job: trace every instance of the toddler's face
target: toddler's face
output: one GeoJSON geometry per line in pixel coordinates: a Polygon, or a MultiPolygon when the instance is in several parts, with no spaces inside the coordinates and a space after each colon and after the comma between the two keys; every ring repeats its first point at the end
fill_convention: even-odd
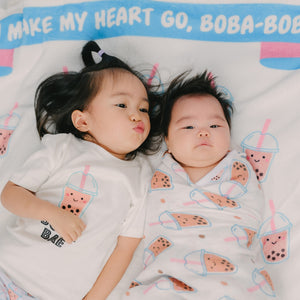
{"type": "Polygon", "coordinates": [[[184,167],[192,167],[203,168],[212,167],[218,163],[227,153],[230,147],[230,130],[222,108],[220,104],[216,98],[210,95],[189,95],[181,97],[177,100],[173,107],[168,131],[168,135],[165,139],[169,150],[177,161],[184,167]]]}
{"type": "Polygon", "coordinates": [[[148,112],[149,108],[149,104],[145,88],[141,81],[135,76],[128,72],[124,71],[113,75],[109,75],[105,78],[100,91],[92,101],[85,113],[88,126],[88,133],[96,140],[94,141],[113,155],[119,158],[124,159],[127,153],[134,151],[144,142],[148,135],[150,130],[150,121],[148,112]]]}

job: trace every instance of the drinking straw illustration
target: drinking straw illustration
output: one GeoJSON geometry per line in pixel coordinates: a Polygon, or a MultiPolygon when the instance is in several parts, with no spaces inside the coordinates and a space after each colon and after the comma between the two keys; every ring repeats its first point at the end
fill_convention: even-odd
{"type": "Polygon", "coordinates": [[[204,264],[200,261],[192,260],[183,259],[171,258],[170,261],[173,262],[183,264],[196,265],[201,266],[204,264]]]}
{"type": "Polygon", "coordinates": [[[146,289],[143,291],[144,296],[146,294],[153,288],[161,283],[167,283],[168,281],[169,280],[164,278],[162,279],[161,279],[157,281],[151,285],[146,289]]]}
{"type": "Polygon", "coordinates": [[[89,173],[90,167],[89,165],[86,165],[84,169],[83,174],[81,179],[80,188],[82,190],[84,190],[84,188],[86,181],[88,173],[89,173]]]}
{"type": "Polygon", "coordinates": [[[237,187],[239,190],[239,186],[240,187],[238,183],[231,182],[231,185],[230,183],[229,187],[226,188],[225,193],[223,190],[222,195],[223,196],[228,198],[232,198],[234,197],[230,197],[230,196],[237,187]]]}
{"type": "Polygon", "coordinates": [[[271,119],[266,119],[266,120],[262,129],[261,134],[258,141],[257,146],[257,147],[259,150],[262,146],[266,134],[271,121],[271,119]]]}
{"type": "Polygon", "coordinates": [[[271,212],[271,216],[270,225],[272,232],[275,232],[276,231],[275,220],[274,222],[275,210],[275,206],[273,200],[270,199],[269,201],[269,205],[271,212]]]}
{"type": "Polygon", "coordinates": [[[68,67],[67,66],[63,66],[62,70],[63,68],[63,73],[67,74],[69,71],[68,72],[68,67]]]}
{"type": "Polygon", "coordinates": [[[149,223],[149,226],[159,225],[166,224],[174,223],[176,221],[172,220],[167,220],[165,221],[161,221],[149,223]]]}
{"type": "Polygon", "coordinates": [[[266,279],[262,278],[260,279],[262,280],[255,285],[247,289],[250,292],[254,292],[264,287],[267,283],[266,279]]]}
{"type": "Polygon", "coordinates": [[[158,69],[159,64],[158,63],[154,64],[154,65],[150,74],[150,76],[147,82],[147,84],[151,85],[149,84],[151,84],[156,73],[158,69]]]}
{"type": "Polygon", "coordinates": [[[233,237],[228,237],[224,239],[224,241],[228,242],[235,241],[245,240],[249,239],[245,236],[233,236],[235,237],[231,236],[233,237]]]}
{"type": "Polygon", "coordinates": [[[6,128],[10,127],[9,126],[9,123],[13,115],[14,110],[17,108],[18,108],[18,102],[16,102],[12,109],[10,111],[7,117],[4,122],[5,129],[6,128]]]}

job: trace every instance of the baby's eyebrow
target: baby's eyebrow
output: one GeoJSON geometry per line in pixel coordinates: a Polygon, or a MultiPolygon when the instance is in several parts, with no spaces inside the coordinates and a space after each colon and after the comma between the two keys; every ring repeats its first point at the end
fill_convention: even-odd
{"type": "MultiPolygon", "coordinates": [[[[186,121],[193,120],[197,120],[198,118],[198,116],[194,116],[190,115],[188,116],[184,116],[177,120],[176,123],[176,124],[179,123],[186,121]]],[[[224,117],[220,115],[213,115],[209,117],[209,119],[214,120],[226,121],[225,117],[224,117]]]]}
{"type": "Polygon", "coordinates": [[[178,123],[184,122],[183,121],[195,119],[194,117],[190,116],[186,116],[182,117],[176,121],[176,125],[178,123]]]}
{"type": "Polygon", "coordinates": [[[211,119],[216,120],[226,121],[226,118],[224,116],[218,115],[214,115],[210,117],[211,119]]]}

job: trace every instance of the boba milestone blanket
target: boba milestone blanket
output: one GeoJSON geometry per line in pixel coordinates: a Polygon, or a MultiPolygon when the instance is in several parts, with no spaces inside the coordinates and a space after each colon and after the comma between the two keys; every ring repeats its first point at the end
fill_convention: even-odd
{"type": "MultiPolygon", "coordinates": [[[[264,191],[265,211],[261,228],[252,238],[258,242],[261,256],[274,285],[274,293],[279,299],[299,299],[298,274],[300,267],[300,204],[299,163],[300,143],[299,139],[300,117],[300,0],[167,0],[163,1],[129,0],[42,0],[1,0],[0,5],[0,168],[0,191],[14,170],[37,148],[40,142],[36,131],[33,107],[34,94],[38,84],[53,73],[80,70],[83,66],[80,54],[83,45],[89,40],[96,40],[104,51],[120,57],[146,75],[150,83],[167,83],[175,76],[184,70],[202,71],[206,69],[215,74],[217,87],[225,92],[236,108],[233,118],[232,144],[245,152],[264,191]]],[[[141,267],[142,251],[141,247],[124,277],[110,297],[114,300],[120,299],[141,267]]],[[[0,205],[0,232],[12,216],[0,205]]],[[[153,158],[153,166],[156,167],[160,159],[160,154],[153,158]]]]}

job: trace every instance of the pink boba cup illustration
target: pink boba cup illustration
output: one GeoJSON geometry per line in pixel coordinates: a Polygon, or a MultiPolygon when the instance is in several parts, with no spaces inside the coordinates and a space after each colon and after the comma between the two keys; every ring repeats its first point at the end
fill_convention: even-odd
{"type": "Polygon", "coordinates": [[[256,131],[250,134],[242,141],[241,145],[243,150],[246,154],[249,161],[256,173],[257,178],[259,182],[264,182],[266,179],[271,165],[276,153],[279,151],[278,144],[277,140],[271,134],[267,133],[267,130],[271,120],[267,119],[262,130],[263,131],[256,131]]]}
{"type": "Polygon", "coordinates": [[[262,250],[263,257],[266,263],[275,264],[280,263],[285,260],[289,257],[290,230],[292,225],[288,219],[283,213],[275,212],[274,207],[272,200],[270,200],[270,205],[272,212],[272,216],[265,220],[259,229],[258,236],[262,250]]]}
{"type": "Polygon", "coordinates": [[[255,292],[259,290],[265,294],[272,297],[276,296],[275,290],[270,276],[267,271],[262,268],[263,269],[257,269],[256,267],[252,273],[252,279],[255,285],[252,287],[248,288],[248,291],[251,293],[255,292]]]}
{"type": "MultiPolygon", "coordinates": [[[[196,273],[197,275],[206,276],[210,274],[224,274],[233,273],[237,271],[237,267],[227,258],[221,255],[215,253],[209,252],[203,249],[201,249],[187,254],[182,261],[184,264],[185,268],[192,272],[196,273]]],[[[170,260],[175,262],[174,259],[170,260]]],[[[177,260],[176,262],[181,262],[177,260]]]]}
{"type": "MultiPolygon", "coordinates": [[[[191,191],[190,195],[191,201],[183,203],[183,205],[187,206],[188,205],[197,204],[203,207],[208,208],[223,210],[225,208],[238,208],[240,207],[238,203],[236,201],[232,200],[226,196],[220,195],[206,191],[202,191],[197,189],[195,189],[191,191]]],[[[229,187],[228,188],[227,186],[226,191],[228,191],[229,187]]],[[[231,183],[230,188],[232,185],[231,183]]]]}
{"type": "Polygon", "coordinates": [[[159,222],[154,222],[149,224],[150,226],[157,225],[161,225],[166,228],[174,230],[181,230],[186,228],[190,228],[211,226],[211,224],[208,220],[201,216],[200,215],[177,212],[164,211],[164,212],[160,214],[159,218],[159,222]]]}
{"type": "Polygon", "coordinates": [[[255,236],[257,232],[252,228],[243,226],[236,224],[231,227],[231,231],[233,235],[232,237],[225,238],[224,240],[228,242],[232,241],[236,241],[241,247],[246,248],[250,248],[252,244],[254,237],[255,236]]]}
{"type": "Polygon", "coordinates": [[[18,106],[17,102],[12,110],[7,114],[4,115],[0,117],[0,156],[4,156],[6,154],[9,147],[10,140],[11,136],[13,133],[18,124],[20,119],[19,115],[13,112],[18,106]]]}
{"type": "Polygon", "coordinates": [[[73,173],[70,177],[64,189],[63,197],[59,204],[60,207],[78,216],[82,216],[83,214],[94,198],[98,193],[97,183],[93,176],[89,172],[90,166],[86,166],[83,172],[81,171],[73,173]]]}
{"type": "Polygon", "coordinates": [[[0,49],[0,76],[4,76],[8,75],[12,72],[13,66],[13,59],[14,49],[0,49]]]}
{"type": "Polygon", "coordinates": [[[159,255],[163,252],[170,248],[173,244],[167,237],[163,236],[158,236],[152,241],[144,251],[144,255],[143,259],[144,263],[144,267],[145,267],[152,263],[156,258],[159,255]]]}
{"type": "Polygon", "coordinates": [[[160,190],[173,189],[172,179],[171,176],[164,172],[160,170],[156,170],[151,180],[151,186],[150,191],[156,190],[160,190]]]}
{"type": "MultiPolygon", "coordinates": [[[[183,293],[195,292],[195,289],[189,286],[185,283],[181,281],[176,278],[169,276],[164,276],[164,277],[156,281],[155,284],[158,289],[165,290],[173,289],[174,290],[177,292],[185,292],[183,293]]],[[[146,294],[147,291],[143,293],[146,294]]]]}
{"type": "Polygon", "coordinates": [[[295,70],[300,68],[300,43],[278,42],[262,42],[261,45],[260,60],[261,64],[267,67],[276,69],[289,70],[295,70]]]}
{"type": "Polygon", "coordinates": [[[175,292],[182,293],[193,293],[197,291],[197,290],[192,287],[191,287],[182,281],[176,278],[169,276],[163,276],[157,280],[151,285],[146,288],[143,292],[145,296],[152,288],[156,287],[157,289],[164,290],[174,290],[175,292]]]}

